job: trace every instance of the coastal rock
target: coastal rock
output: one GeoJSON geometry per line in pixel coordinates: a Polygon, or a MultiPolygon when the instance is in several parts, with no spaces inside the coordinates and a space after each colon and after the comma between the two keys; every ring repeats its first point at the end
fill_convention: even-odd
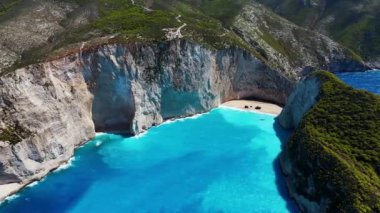
{"type": "Polygon", "coordinates": [[[35,179],[39,179],[50,171],[69,159],[72,155],[75,147],[84,143],[95,135],[94,127],[91,114],[91,95],[88,91],[82,73],[72,72],[70,65],[55,63],[47,63],[20,69],[9,75],[0,78],[0,128],[2,132],[0,138],[3,142],[0,148],[0,185],[4,184],[29,182],[35,179]],[[4,131],[9,131],[18,137],[6,137],[4,131]],[[58,66],[62,65],[61,72],[56,72],[58,66]]]}
{"type": "Polygon", "coordinates": [[[317,98],[320,92],[321,86],[321,80],[314,76],[309,76],[304,79],[298,84],[296,89],[290,96],[288,102],[281,113],[278,118],[279,123],[285,128],[290,129],[298,127],[304,116],[317,102],[317,98]]]}
{"type": "Polygon", "coordinates": [[[281,72],[271,69],[245,51],[234,48],[214,51],[185,40],[180,40],[154,44],[138,43],[105,45],[49,62],[29,66],[0,77],[0,144],[0,185],[20,183],[19,187],[45,175],[51,170],[56,168],[71,157],[74,149],[95,136],[95,131],[121,132],[131,134],[137,134],[168,119],[205,112],[229,100],[253,97],[284,104],[294,87],[295,80],[283,76],[281,72]]]}

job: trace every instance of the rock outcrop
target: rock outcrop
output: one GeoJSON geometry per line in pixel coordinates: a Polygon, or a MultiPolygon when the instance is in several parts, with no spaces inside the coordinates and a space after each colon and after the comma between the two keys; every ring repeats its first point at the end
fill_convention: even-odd
{"type": "Polygon", "coordinates": [[[311,75],[301,80],[294,92],[290,96],[288,101],[278,118],[279,123],[285,128],[289,129],[293,129],[298,127],[304,116],[316,103],[321,90],[321,80],[315,76],[311,75]]]}
{"type": "Polygon", "coordinates": [[[53,61],[29,66],[0,77],[0,185],[16,183],[25,184],[40,178],[72,156],[74,148],[94,137],[96,131],[110,131],[137,134],[168,119],[205,112],[228,100],[253,97],[284,104],[296,81],[282,76],[282,73],[271,69],[243,50],[233,48],[217,51],[212,51],[194,43],[183,40],[152,44],[139,43],[106,45],[97,47],[53,61]]]}

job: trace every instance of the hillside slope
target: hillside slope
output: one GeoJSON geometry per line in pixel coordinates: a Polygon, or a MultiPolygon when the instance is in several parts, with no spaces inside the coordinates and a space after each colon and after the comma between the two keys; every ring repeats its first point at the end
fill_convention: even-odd
{"type": "Polygon", "coordinates": [[[380,212],[380,97],[365,91],[356,90],[343,83],[330,73],[320,71],[312,74],[303,81],[293,94],[279,118],[281,124],[287,127],[296,127],[295,132],[287,144],[281,157],[282,168],[287,177],[290,192],[302,209],[308,212],[380,212]],[[311,103],[305,108],[301,109],[298,103],[311,103]]]}
{"type": "Polygon", "coordinates": [[[326,36],[298,26],[279,16],[259,4],[248,4],[243,7],[241,12],[234,20],[232,29],[258,52],[262,58],[278,69],[290,74],[304,75],[314,69],[324,69],[332,71],[351,71],[365,69],[361,65],[361,59],[357,55],[332,40],[326,36]]]}
{"type": "Polygon", "coordinates": [[[33,2],[23,1],[16,5],[12,16],[0,22],[0,42],[4,45],[0,50],[1,59],[0,64],[0,70],[12,70],[26,65],[49,60],[53,57],[61,57],[66,54],[106,43],[125,43],[138,41],[154,43],[177,39],[187,39],[214,49],[223,49],[231,47],[238,47],[247,51],[271,67],[284,73],[289,77],[294,78],[306,71],[318,68],[328,69],[332,71],[352,71],[365,69],[360,57],[327,37],[300,27],[278,16],[257,3],[251,4],[246,1],[202,1],[180,0],[165,1],[159,0],[144,1],[140,0],[133,1],[111,0],[82,0],[73,1],[69,0],[58,2],[50,0],[41,0],[33,2]],[[26,26],[24,31],[13,36],[16,30],[26,26]]]}
{"type": "Polygon", "coordinates": [[[336,0],[332,1],[324,0],[317,1],[311,0],[306,0],[302,1],[296,0],[255,0],[273,9],[275,12],[297,24],[324,33],[344,45],[355,51],[374,66],[380,68],[380,1],[376,0],[336,0]]]}

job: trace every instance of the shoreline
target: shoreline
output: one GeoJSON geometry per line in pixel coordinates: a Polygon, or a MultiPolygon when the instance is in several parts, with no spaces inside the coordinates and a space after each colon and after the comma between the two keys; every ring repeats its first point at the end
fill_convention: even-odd
{"type": "Polygon", "coordinates": [[[234,101],[229,101],[222,104],[219,106],[224,107],[233,108],[246,111],[260,113],[267,114],[275,116],[278,116],[281,112],[283,108],[275,104],[270,103],[261,101],[251,100],[232,100],[234,101]]]}
{"type": "MultiPolygon", "coordinates": [[[[261,101],[247,100],[233,100],[221,104],[217,107],[223,107],[251,112],[259,113],[262,114],[266,114],[274,116],[278,116],[282,111],[282,107],[275,104],[270,103],[261,101]]],[[[49,174],[57,170],[62,166],[69,163],[73,156],[73,155],[67,160],[62,160],[55,163],[52,169],[36,175],[21,183],[13,183],[0,185],[0,206],[5,202],[10,199],[16,194],[26,187],[27,187],[37,181],[41,180],[49,174]]],[[[179,117],[165,122],[161,124],[169,123],[175,120],[184,119],[179,117]]],[[[75,149],[87,144],[90,140],[77,146],[75,149]]],[[[200,115],[196,114],[197,115],[187,116],[188,117],[195,117],[200,115]]],[[[145,132],[139,134],[141,138],[141,136],[147,131],[143,131],[145,132]]],[[[97,135],[103,134],[105,133],[97,133],[97,135]]]]}

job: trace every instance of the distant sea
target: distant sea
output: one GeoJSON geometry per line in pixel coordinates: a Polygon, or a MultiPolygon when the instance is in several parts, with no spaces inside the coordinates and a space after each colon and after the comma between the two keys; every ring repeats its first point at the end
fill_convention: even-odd
{"type": "Polygon", "coordinates": [[[372,71],[360,72],[352,72],[340,73],[336,73],[337,76],[345,82],[355,88],[359,89],[363,89],[376,94],[380,95],[380,70],[370,70],[372,71]]]}

